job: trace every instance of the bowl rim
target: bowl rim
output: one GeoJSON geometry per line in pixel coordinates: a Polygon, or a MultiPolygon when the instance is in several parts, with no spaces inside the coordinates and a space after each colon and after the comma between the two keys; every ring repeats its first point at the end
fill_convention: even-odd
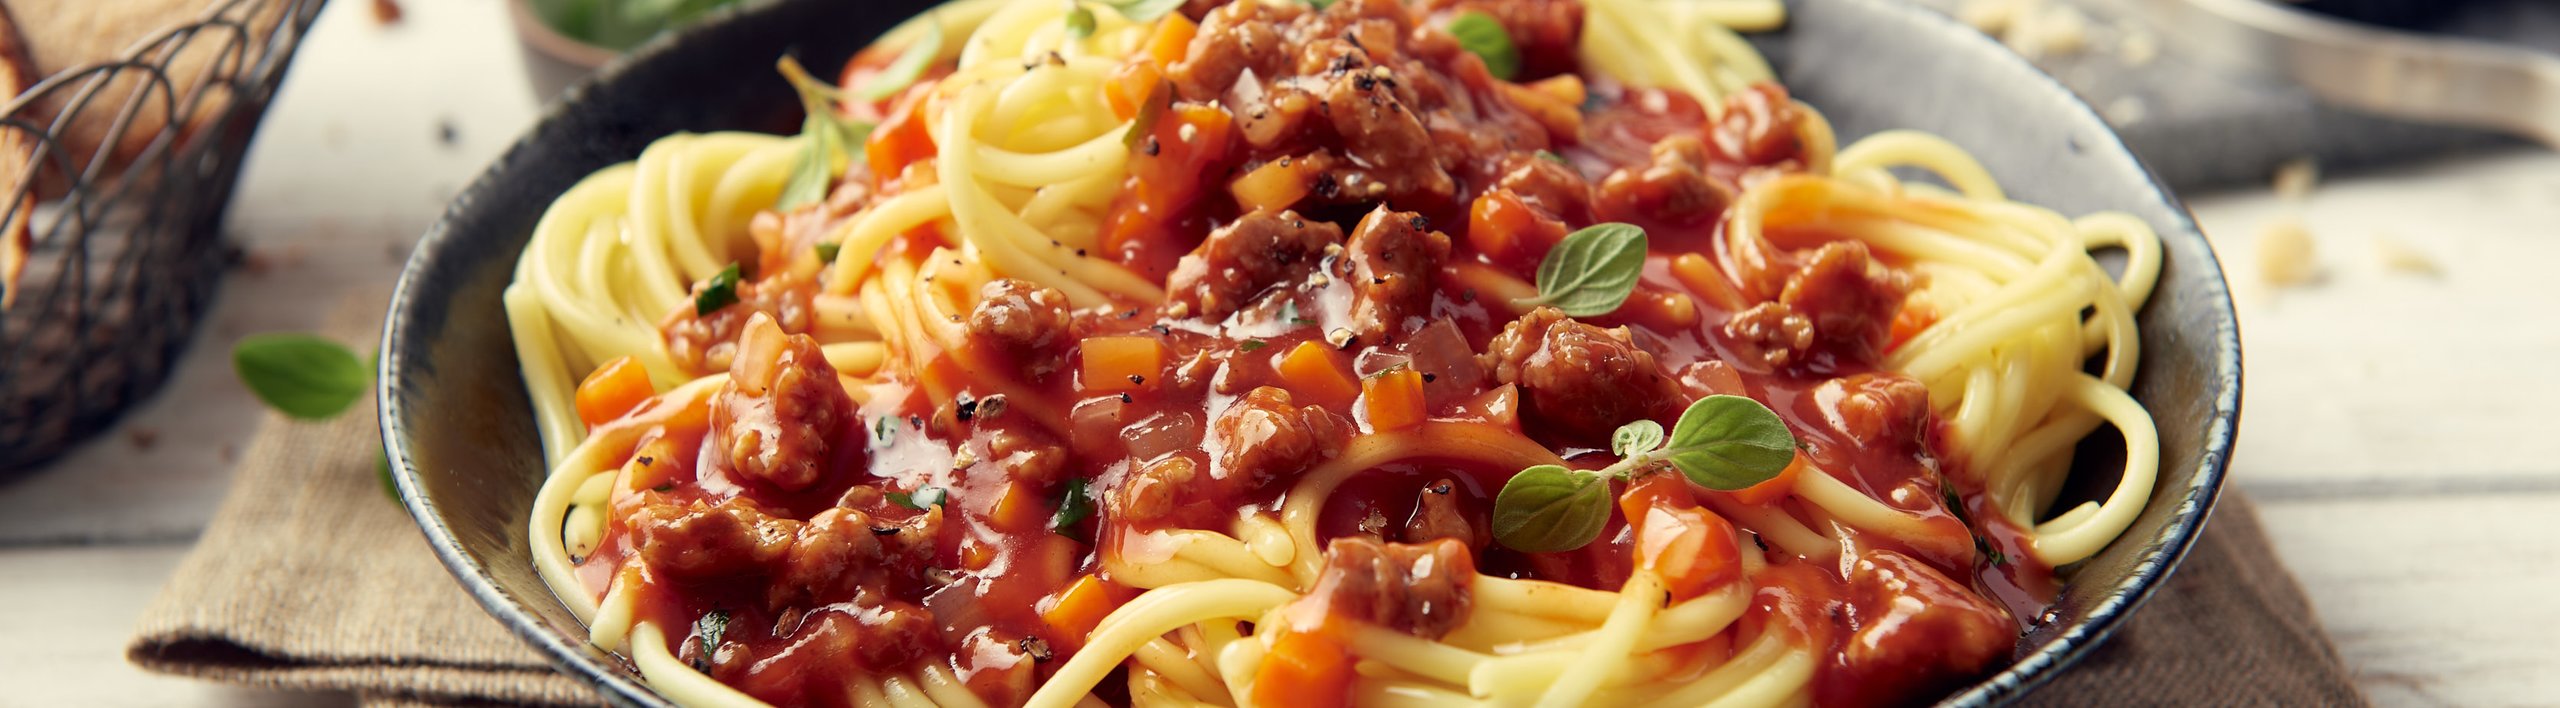
{"type": "MultiPolygon", "coordinates": [[[[2122,581],[2107,589],[2084,618],[2020,656],[2002,670],[1940,700],[1939,706],[1975,707],[2008,704],[2056,677],[2106,640],[2163,585],[2198,538],[2221,491],[2238,433],[2242,396],[2242,360],[2238,318],[2221,261],[2184,205],[2096,110],[2054,78],[1985,34],[1935,9],[1893,0],[1825,0],[1895,17],[1921,31],[1949,36],[1944,41],[1979,45],[1983,59],[2032,76],[2026,87],[2077,119],[2103,128],[2094,149],[2129,158],[2143,180],[2140,198],[2167,207],[2163,239],[2192,239],[2200,245],[2201,267],[2211,271],[2202,305],[2223,324],[2206,336],[2213,393],[2197,468],[2183,490],[2174,490],[2169,520],[2122,581]]],[[[499,188],[499,176],[534,152],[536,138],[566,122],[588,95],[640,65],[682,52],[689,38],[783,3],[772,0],[743,3],[715,11],[682,31],[663,34],[581,79],[546,106],[540,119],[464,188],[417,243],[393,291],[380,344],[375,386],[383,441],[401,502],[419,526],[435,555],[483,609],[565,672],[598,689],[602,697],[621,706],[673,706],[671,702],[581,640],[555,632],[506,594],[486,569],[472,562],[434,501],[424,495],[406,443],[408,409],[402,404],[397,377],[405,372],[396,353],[408,346],[407,315],[421,301],[421,281],[453,237],[453,224],[487,192],[499,188]]],[[[1791,17],[1806,0],[1785,0],[1791,17]]]]}

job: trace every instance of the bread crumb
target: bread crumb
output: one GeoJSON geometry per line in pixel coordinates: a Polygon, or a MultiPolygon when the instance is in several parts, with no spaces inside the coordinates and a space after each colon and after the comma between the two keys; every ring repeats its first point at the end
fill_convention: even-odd
{"type": "Polygon", "coordinates": [[[2298,202],[2305,200],[2316,186],[2320,177],[2319,166],[2315,159],[2307,156],[2292,159],[2279,166],[2274,175],[2272,186],[2277,196],[2285,201],[2298,202]]]}
{"type": "Polygon", "coordinates": [[[396,0],[373,0],[372,5],[373,19],[380,25],[390,25],[399,23],[402,19],[404,14],[401,7],[396,0]]]}
{"type": "Polygon", "coordinates": [[[2439,263],[2421,251],[2384,236],[2376,236],[2373,240],[2373,252],[2377,262],[2385,271],[2436,278],[2441,278],[2445,274],[2439,263]]]}
{"type": "Polygon", "coordinates": [[[1959,7],[1957,14],[1960,20],[1984,33],[1997,36],[2009,28],[2027,6],[2026,0],[1968,0],[1959,7]]]}
{"type": "Polygon", "coordinates": [[[2270,285],[2281,287],[2303,284],[2313,280],[2318,272],[2316,247],[2308,227],[2297,217],[2286,215],[2261,228],[2256,240],[2255,254],[2261,278],[2270,285]]]}

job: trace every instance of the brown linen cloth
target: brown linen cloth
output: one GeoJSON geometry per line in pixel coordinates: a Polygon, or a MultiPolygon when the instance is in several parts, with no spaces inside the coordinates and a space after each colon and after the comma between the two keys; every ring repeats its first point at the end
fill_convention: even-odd
{"type": "MultiPolygon", "coordinates": [[[[143,618],[128,656],[147,669],[261,686],[354,692],[380,706],[599,702],[588,688],[558,673],[470,600],[434,557],[404,510],[386,497],[375,471],[381,447],[370,402],[327,424],[272,419],[260,430],[239,467],[234,489],[197,546],[143,618]]],[[[2178,573],[2107,645],[2026,700],[2037,706],[2359,705],[2363,702],[2293,579],[2275,558],[2248,499],[2226,494],[2214,519],[2178,573]]],[[[325,333],[341,342],[371,342],[383,307],[379,296],[352,302],[325,333]]]]}

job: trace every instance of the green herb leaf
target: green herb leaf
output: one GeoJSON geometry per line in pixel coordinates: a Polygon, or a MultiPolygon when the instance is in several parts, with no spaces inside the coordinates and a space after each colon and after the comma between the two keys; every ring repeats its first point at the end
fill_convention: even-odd
{"type": "Polygon", "coordinates": [[[896,95],[918,80],[940,54],[944,40],[944,30],[937,17],[929,26],[925,34],[909,46],[890,64],[851,92],[854,97],[869,101],[885,100],[896,95]]]}
{"type": "Polygon", "coordinates": [[[1051,530],[1063,532],[1070,529],[1090,516],[1095,511],[1090,497],[1089,483],[1082,478],[1068,479],[1062,498],[1050,524],[1051,530]]]}
{"type": "Polygon", "coordinates": [[[694,642],[699,650],[693,663],[694,667],[697,671],[708,672],[712,654],[722,642],[730,620],[730,615],[726,610],[714,609],[697,620],[688,639],[694,642]]]}
{"type": "Polygon", "coordinates": [[[336,416],[360,399],[371,384],[373,372],[349,348],[330,340],[306,334],[262,334],[246,337],[234,348],[233,357],[236,373],[252,392],[270,407],[297,419],[320,420],[336,416]]]}
{"type": "Polygon", "coordinates": [[[1134,152],[1139,150],[1156,125],[1171,108],[1172,93],[1168,85],[1161,81],[1151,88],[1146,101],[1133,118],[1132,125],[1124,135],[1124,146],[1134,152]]]}
{"type": "Polygon", "coordinates": [[[833,242],[815,244],[815,254],[822,263],[833,263],[840,254],[841,244],[833,242]]]}
{"type": "Polygon", "coordinates": [[[1091,36],[1097,29],[1097,19],[1090,9],[1078,4],[1066,16],[1064,20],[1067,36],[1072,39],[1081,40],[1091,36]]]}
{"type": "Polygon", "coordinates": [[[736,288],[741,278],[740,267],[737,262],[732,262],[721,271],[706,281],[703,287],[695,296],[695,304],[697,316],[704,316],[738,302],[736,288]]]}
{"type": "Polygon", "coordinates": [[[1318,10],[1323,10],[1328,8],[1334,4],[1338,0],[1308,0],[1310,6],[1318,10]]]}
{"type": "Polygon", "coordinates": [[[1651,452],[1661,447],[1664,441],[1664,431],[1660,425],[1650,420],[1638,420],[1623,425],[1614,432],[1612,442],[1612,450],[1621,457],[1651,452]]]}
{"type": "Polygon", "coordinates": [[[1512,477],[1498,493],[1490,521],[1497,542],[1522,552],[1554,552],[1581,548],[1596,538],[1610,515],[1610,486],[1606,478],[1599,475],[1571,470],[1558,465],[1539,465],[1525,469],[1512,477]]]}
{"type": "Polygon", "coordinates": [[[923,486],[912,493],[894,492],[887,495],[890,500],[904,507],[921,511],[944,502],[947,494],[941,487],[923,486]]]}
{"type": "Polygon", "coordinates": [[[1185,5],[1185,0],[1103,0],[1102,4],[1112,7],[1125,17],[1134,22],[1145,22],[1157,19],[1185,5]]]}
{"type": "Polygon", "coordinates": [[[1481,58],[1489,71],[1494,77],[1507,80],[1517,75],[1521,64],[1521,56],[1510,35],[1497,18],[1480,11],[1467,11],[1459,14],[1448,25],[1447,30],[1458,42],[1461,47],[1481,58]]]}
{"type": "Polygon", "coordinates": [[[881,416],[875,420],[874,431],[878,441],[884,443],[892,441],[892,416],[881,416]]]}
{"type": "Polygon", "coordinates": [[[1247,353],[1260,350],[1269,346],[1269,342],[1259,339],[1250,339],[1239,344],[1237,350],[1240,352],[1247,353]]]}
{"type": "Polygon", "coordinates": [[[1549,150],[1542,150],[1536,152],[1538,157],[1560,165],[1569,164],[1565,158],[1559,154],[1549,150]]]}
{"type": "Polygon", "coordinates": [[[794,87],[802,102],[805,115],[801,135],[802,147],[783,190],[777,198],[775,209],[786,211],[823,200],[830,184],[841,171],[838,162],[840,157],[857,161],[861,159],[865,139],[874,127],[870,123],[844,118],[835,107],[844,94],[834,86],[812,76],[793,58],[787,55],[777,61],[777,69],[794,87]]]}
{"type": "Polygon", "coordinates": [[[1796,441],[1783,422],[1774,412],[1751,398],[1719,394],[1698,400],[1683,413],[1672,431],[1662,455],[1699,485],[1718,490],[1739,490],[1773,478],[1794,460],[1796,441]]]}
{"type": "Polygon", "coordinates": [[[1515,301],[1524,306],[1551,305],[1576,318],[1611,313],[1625,302],[1641,275],[1648,247],[1647,235],[1641,227],[1613,222],[1595,225],[1570,233],[1544,257],[1535,276],[1540,295],[1515,301]]]}

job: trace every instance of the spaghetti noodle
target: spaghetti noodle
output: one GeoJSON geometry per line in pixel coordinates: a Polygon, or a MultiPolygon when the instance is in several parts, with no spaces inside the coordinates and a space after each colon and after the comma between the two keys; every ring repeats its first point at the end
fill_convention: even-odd
{"type": "Polygon", "coordinates": [[[1737,32],[1776,26],[1780,6],[1757,0],[1337,0],[1328,4],[1195,2],[1172,14],[1159,3],[960,0],[900,26],[850,62],[840,87],[803,87],[831,111],[801,136],[675,135],[571,188],[541,220],[504,297],[551,469],[528,524],[538,571],[603,649],[625,656],[653,687],[683,705],[1852,705],[1925,699],[1993,669],[2057,591],[2056,570],[2094,555],[2125,530],[2148,496],[2159,457],[2151,418],[2127,393],[2141,350],[2133,320],[2156,280],[2162,252],[2148,226],[2121,213],[2068,217],[2015,201],[1962,148],[1921,132],[1891,131],[1839,146],[1822,116],[1788,96],[1737,32]],[[2123,472],[2103,499],[2057,509],[2079,441],[2105,428],[2124,438],[2123,472]],[[1692,455],[1737,432],[1690,419],[1710,409],[1782,426],[1769,464],[1692,455]],[[1565,482],[1543,507],[1512,506],[1532,475],[1565,482]],[[2122,250],[2116,275],[2091,254],[2122,250]]]}

